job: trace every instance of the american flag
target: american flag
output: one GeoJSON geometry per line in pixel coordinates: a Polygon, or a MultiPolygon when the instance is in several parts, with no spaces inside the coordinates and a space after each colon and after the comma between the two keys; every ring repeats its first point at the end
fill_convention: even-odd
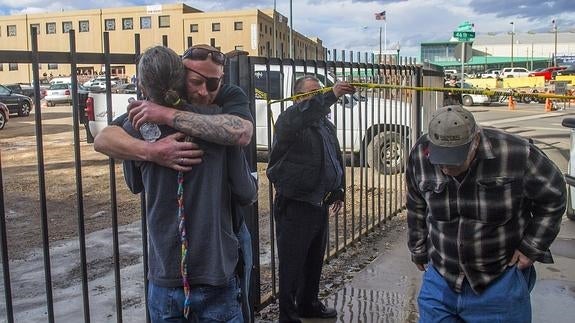
{"type": "Polygon", "coordinates": [[[375,19],[378,20],[384,20],[385,22],[386,18],[386,11],[383,11],[379,13],[375,13],[375,19]]]}

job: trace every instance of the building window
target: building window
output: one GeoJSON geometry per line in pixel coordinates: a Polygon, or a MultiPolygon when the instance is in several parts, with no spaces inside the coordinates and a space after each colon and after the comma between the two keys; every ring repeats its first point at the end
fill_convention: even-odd
{"type": "Polygon", "coordinates": [[[67,22],[62,22],[62,32],[65,33],[69,33],[69,29],[70,31],[73,27],[73,25],[71,21],[65,21],[67,22]]]}
{"type": "Polygon", "coordinates": [[[220,23],[212,23],[212,30],[213,32],[220,31],[220,23]]]}
{"type": "Polygon", "coordinates": [[[199,30],[199,25],[197,24],[190,24],[190,32],[198,32],[199,30]]]}
{"type": "Polygon", "coordinates": [[[56,34],[56,23],[52,22],[50,23],[46,23],[46,34],[56,34]]]}
{"type": "Polygon", "coordinates": [[[36,35],[39,35],[40,33],[40,24],[30,24],[30,30],[31,30],[35,28],[36,30],[36,35]]]}
{"type": "Polygon", "coordinates": [[[115,24],[115,19],[105,19],[105,31],[114,31],[116,29],[115,24]]]}
{"type": "Polygon", "coordinates": [[[133,18],[122,18],[122,26],[123,30],[132,30],[133,28],[133,18]]]}
{"type": "Polygon", "coordinates": [[[163,16],[159,16],[158,18],[159,28],[169,28],[170,26],[170,17],[169,15],[165,15],[163,16]]]}
{"type": "Polygon", "coordinates": [[[243,45],[236,45],[234,48],[234,49],[239,51],[243,51],[244,49],[243,45]]]}
{"type": "Polygon", "coordinates": [[[8,25],[7,28],[7,36],[10,37],[15,37],[16,35],[16,25],[8,25]]]}
{"type": "Polygon", "coordinates": [[[89,32],[89,21],[87,20],[83,20],[79,21],[79,32],[89,32]]]}
{"type": "Polygon", "coordinates": [[[10,63],[8,64],[9,68],[9,71],[17,71],[18,69],[18,64],[16,63],[10,63]]]}
{"type": "Polygon", "coordinates": [[[3,71],[3,64],[0,64],[0,71],[3,71]]]}
{"type": "Polygon", "coordinates": [[[57,70],[58,68],[58,64],[53,63],[49,63],[47,64],[48,66],[48,70],[57,70]]]}
{"type": "Polygon", "coordinates": [[[264,33],[267,34],[268,32],[268,26],[266,25],[264,25],[264,31],[265,29],[264,33]]]}
{"type": "Polygon", "coordinates": [[[152,23],[151,18],[150,16],[140,17],[140,28],[143,29],[151,29],[152,27],[152,23]]]}
{"type": "Polygon", "coordinates": [[[215,47],[215,38],[210,38],[210,45],[213,47],[215,47]]]}
{"type": "Polygon", "coordinates": [[[243,22],[239,21],[235,22],[234,23],[234,30],[243,30],[243,22]]]}

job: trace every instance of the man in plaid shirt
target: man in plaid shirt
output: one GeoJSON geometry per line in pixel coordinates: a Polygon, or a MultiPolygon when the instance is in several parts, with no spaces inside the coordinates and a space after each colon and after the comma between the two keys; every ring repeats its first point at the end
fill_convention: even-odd
{"type": "Polygon", "coordinates": [[[566,186],[562,173],[544,153],[526,139],[494,129],[482,128],[476,123],[472,114],[460,106],[448,106],[437,110],[430,121],[428,134],[421,137],[411,151],[406,172],[408,193],[407,208],[409,247],[413,261],[421,271],[425,271],[418,300],[420,322],[531,322],[530,292],[535,282],[534,260],[550,264],[553,260],[548,248],[558,234],[566,202],[566,186]]]}

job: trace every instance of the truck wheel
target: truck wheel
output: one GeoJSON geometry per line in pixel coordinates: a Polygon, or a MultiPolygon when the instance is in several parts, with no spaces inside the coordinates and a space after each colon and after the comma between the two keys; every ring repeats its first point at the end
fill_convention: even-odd
{"type": "Polygon", "coordinates": [[[386,175],[396,174],[403,171],[405,162],[405,141],[399,133],[391,131],[385,131],[377,134],[369,141],[365,148],[366,150],[366,159],[368,167],[376,169],[380,173],[386,175]]]}
{"type": "Polygon", "coordinates": [[[54,107],[55,105],[55,103],[51,101],[46,101],[46,105],[49,107],[54,107]]]}
{"type": "Polygon", "coordinates": [[[522,101],[527,104],[531,103],[533,100],[533,98],[529,96],[524,96],[522,101]]]}
{"type": "Polygon", "coordinates": [[[18,116],[23,117],[29,116],[30,115],[31,107],[29,102],[25,101],[23,101],[19,111],[18,112],[18,116]]]}
{"type": "Polygon", "coordinates": [[[468,106],[472,106],[473,104],[473,99],[469,96],[467,95],[463,97],[462,100],[463,105],[468,106]]]}

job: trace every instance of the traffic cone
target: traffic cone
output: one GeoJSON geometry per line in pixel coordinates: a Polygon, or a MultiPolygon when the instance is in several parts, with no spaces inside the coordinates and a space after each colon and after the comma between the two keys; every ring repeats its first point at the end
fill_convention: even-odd
{"type": "Polygon", "coordinates": [[[551,112],[553,110],[553,106],[550,98],[546,98],[545,105],[545,112],[551,112]]]}
{"type": "Polygon", "coordinates": [[[508,110],[515,110],[516,108],[516,101],[515,101],[513,96],[509,96],[508,99],[508,110]]]}

